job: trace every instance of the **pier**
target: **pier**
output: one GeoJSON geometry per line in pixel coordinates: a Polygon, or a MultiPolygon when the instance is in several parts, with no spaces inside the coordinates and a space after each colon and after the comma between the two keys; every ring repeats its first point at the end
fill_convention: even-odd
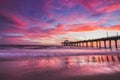
{"type": "Polygon", "coordinates": [[[120,40],[120,36],[113,36],[109,37],[102,38],[92,39],[86,40],[76,41],[72,41],[74,42],[70,41],[66,43],[67,42],[62,42],[63,47],[64,46],[68,45],[66,46],[73,46],[86,47],[94,47],[94,42],[97,48],[102,48],[102,41],[104,44],[103,48],[105,48],[106,50],[107,46],[107,40],[109,42],[108,45],[109,47],[107,48],[112,49],[112,41],[114,41],[115,47],[117,50],[118,46],[118,42],[119,44],[118,40],[120,40]],[[89,45],[88,46],[88,44],[89,44],[89,45]]]}

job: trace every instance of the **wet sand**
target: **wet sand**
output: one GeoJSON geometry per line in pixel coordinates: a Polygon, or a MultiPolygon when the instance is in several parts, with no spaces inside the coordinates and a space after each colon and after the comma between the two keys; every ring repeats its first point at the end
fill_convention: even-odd
{"type": "Polygon", "coordinates": [[[120,78],[120,61],[118,56],[114,55],[115,56],[111,55],[107,56],[103,55],[87,55],[83,56],[85,55],[81,56],[69,56],[57,57],[53,57],[35,58],[24,59],[14,60],[10,60],[0,61],[0,80],[119,80],[120,78]]]}

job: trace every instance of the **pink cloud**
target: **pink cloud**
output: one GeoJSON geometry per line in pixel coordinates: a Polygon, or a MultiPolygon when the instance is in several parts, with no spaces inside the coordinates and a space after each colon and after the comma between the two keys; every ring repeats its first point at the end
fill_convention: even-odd
{"type": "Polygon", "coordinates": [[[17,26],[25,26],[26,24],[25,22],[23,22],[23,20],[20,18],[17,17],[17,15],[14,14],[12,14],[8,12],[0,12],[0,15],[3,20],[6,23],[9,23],[13,25],[17,25],[17,26]],[[8,14],[9,13],[9,14],[8,14]]]}
{"type": "Polygon", "coordinates": [[[90,11],[94,11],[92,10],[99,5],[100,5],[100,1],[96,0],[89,0],[91,1],[87,0],[58,0],[58,3],[61,5],[55,8],[58,9],[62,9],[62,7],[65,7],[63,6],[70,8],[75,7],[77,5],[83,6],[84,8],[90,11]]]}
{"type": "Polygon", "coordinates": [[[120,10],[120,3],[115,3],[117,4],[114,4],[107,6],[102,7],[97,9],[97,12],[103,12],[110,13],[115,11],[120,10]]]}
{"type": "Polygon", "coordinates": [[[99,5],[100,5],[100,1],[98,0],[76,0],[77,2],[77,4],[81,5],[85,8],[90,11],[94,11],[92,10],[99,5]]]}
{"type": "Polygon", "coordinates": [[[20,26],[26,26],[26,23],[24,22],[22,22],[24,21],[16,16],[13,16],[11,17],[14,22],[20,26]]]}

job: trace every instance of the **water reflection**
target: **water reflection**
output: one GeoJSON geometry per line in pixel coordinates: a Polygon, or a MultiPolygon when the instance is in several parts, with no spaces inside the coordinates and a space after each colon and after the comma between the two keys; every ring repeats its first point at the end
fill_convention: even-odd
{"type": "MultiPolygon", "coordinates": [[[[120,60],[120,56],[118,55],[87,55],[85,56],[73,56],[57,57],[53,57],[37,58],[24,60],[12,61],[0,61],[0,79],[3,80],[37,80],[57,80],[63,80],[65,77],[65,80],[66,80],[66,78],[77,76],[81,77],[82,76],[91,76],[105,74],[112,74],[120,72],[120,66],[119,64],[120,60]]],[[[73,80],[75,80],[74,78],[73,80]]]]}

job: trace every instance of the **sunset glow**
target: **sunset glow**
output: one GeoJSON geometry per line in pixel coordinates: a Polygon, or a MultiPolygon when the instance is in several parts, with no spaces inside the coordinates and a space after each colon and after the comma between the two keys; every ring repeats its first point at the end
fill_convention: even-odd
{"type": "Polygon", "coordinates": [[[66,39],[71,40],[69,41],[74,41],[97,38],[106,37],[106,32],[108,32],[108,36],[113,36],[120,35],[120,0],[18,0],[0,0],[0,44],[30,44],[51,45],[55,45],[59,44],[66,39]]]}

